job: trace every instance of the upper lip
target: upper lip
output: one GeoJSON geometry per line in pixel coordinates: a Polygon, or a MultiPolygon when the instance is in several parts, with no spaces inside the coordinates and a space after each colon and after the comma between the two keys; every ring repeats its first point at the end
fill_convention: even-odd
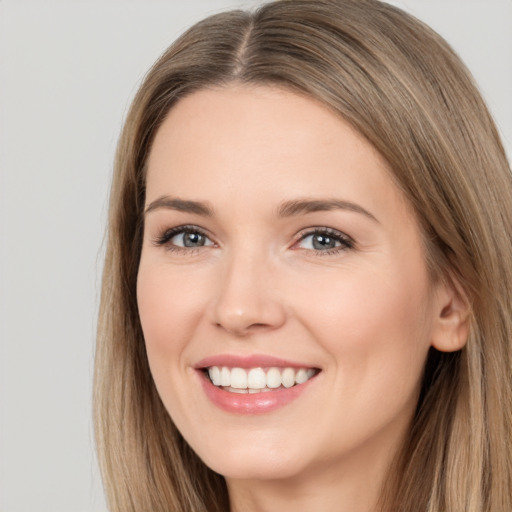
{"type": "Polygon", "coordinates": [[[235,367],[249,369],[247,368],[266,367],[281,367],[304,368],[315,368],[315,366],[268,355],[259,354],[247,355],[223,354],[216,355],[207,357],[201,360],[193,366],[197,369],[203,369],[215,366],[223,367],[222,366],[234,368],[235,367]]]}

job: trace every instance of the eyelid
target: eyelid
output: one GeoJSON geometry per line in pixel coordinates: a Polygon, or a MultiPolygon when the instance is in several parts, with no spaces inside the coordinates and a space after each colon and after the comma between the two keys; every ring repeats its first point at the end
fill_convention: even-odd
{"type": "MultiPolygon", "coordinates": [[[[205,237],[212,242],[213,245],[216,245],[210,234],[204,229],[196,225],[186,224],[173,227],[168,229],[162,230],[161,234],[155,238],[152,239],[152,244],[158,247],[165,246],[170,250],[174,250],[178,251],[182,250],[188,252],[203,248],[206,246],[194,247],[183,247],[172,244],[170,244],[170,240],[175,236],[182,233],[198,233],[205,237]]],[[[205,247],[211,247],[210,245],[205,247]]]]}
{"type": "Polygon", "coordinates": [[[354,239],[342,231],[332,228],[324,226],[317,226],[313,227],[302,229],[297,235],[297,238],[292,247],[298,250],[303,248],[296,247],[298,244],[309,236],[316,234],[324,234],[336,239],[341,245],[337,247],[320,251],[311,249],[302,249],[320,255],[324,255],[333,254],[350,249],[355,248],[355,243],[354,239]]]}
{"type": "MultiPolygon", "coordinates": [[[[301,230],[296,236],[291,248],[295,250],[304,250],[316,255],[331,255],[354,248],[355,242],[352,237],[341,231],[330,227],[322,226],[313,226],[301,230]],[[309,236],[319,234],[326,235],[336,240],[340,245],[333,248],[322,250],[309,249],[298,247],[298,244],[309,236]]],[[[162,233],[151,241],[153,245],[159,247],[163,246],[172,251],[183,251],[189,253],[196,250],[200,250],[206,247],[213,247],[218,246],[214,239],[208,231],[196,225],[190,224],[184,224],[160,231],[162,233]],[[170,240],[177,235],[188,232],[199,233],[210,241],[213,245],[207,245],[195,247],[183,247],[170,243],[170,240]]]]}

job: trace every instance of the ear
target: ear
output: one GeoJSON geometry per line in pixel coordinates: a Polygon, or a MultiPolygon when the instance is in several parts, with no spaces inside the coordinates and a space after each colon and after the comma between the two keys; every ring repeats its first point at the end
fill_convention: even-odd
{"type": "Polygon", "coordinates": [[[469,335],[470,316],[471,306],[467,295],[460,284],[453,277],[449,277],[439,282],[436,289],[435,310],[435,316],[431,343],[433,347],[442,352],[453,352],[459,350],[465,346],[469,335]]]}

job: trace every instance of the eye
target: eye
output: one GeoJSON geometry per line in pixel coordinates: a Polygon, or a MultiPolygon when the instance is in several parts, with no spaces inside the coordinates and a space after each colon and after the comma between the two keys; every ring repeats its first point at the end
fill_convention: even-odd
{"type": "Polygon", "coordinates": [[[329,228],[318,228],[303,234],[296,246],[298,248],[322,252],[332,253],[351,248],[354,246],[352,239],[346,235],[336,230],[329,228]]]}
{"type": "Polygon", "coordinates": [[[179,250],[184,249],[182,250],[213,246],[214,244],[204,231],[199,228],[192,226],[180,226],[166,231],[157,239],[153,242],[158,246],[166,246],[170,249],[179,250]]]}
{"type": "Polygon", "coordinates": [[[169,241],[175,246],[184,247],[201,247],[206,245],[212,245],[211,241],[204,235],[202,233],[190,231],[191,232],[183,232],[175,235],[171,237],[169,241]]]}

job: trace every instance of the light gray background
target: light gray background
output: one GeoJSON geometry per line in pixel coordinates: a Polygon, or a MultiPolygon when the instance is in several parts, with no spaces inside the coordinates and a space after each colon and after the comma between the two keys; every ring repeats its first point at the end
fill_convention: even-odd
{"type": "MultiPolygon", "coordinates": [[[[105,507],[93,452],[91,421],[91,382],[95,326],[101,270],[102,236],[115,142],[128,105],[146,69],[179,33],[199,18],[227,7],[255,5],[259,2],[230,0],[136,1],[56,1],[0,0],[0,512],[103,512],[105,507]]],[[[393,2],[425,20],[449,40],[467,63],[480,84],[502,132],[509,155],[512,155],[512,0],[405,0],[393,2]]]]}

